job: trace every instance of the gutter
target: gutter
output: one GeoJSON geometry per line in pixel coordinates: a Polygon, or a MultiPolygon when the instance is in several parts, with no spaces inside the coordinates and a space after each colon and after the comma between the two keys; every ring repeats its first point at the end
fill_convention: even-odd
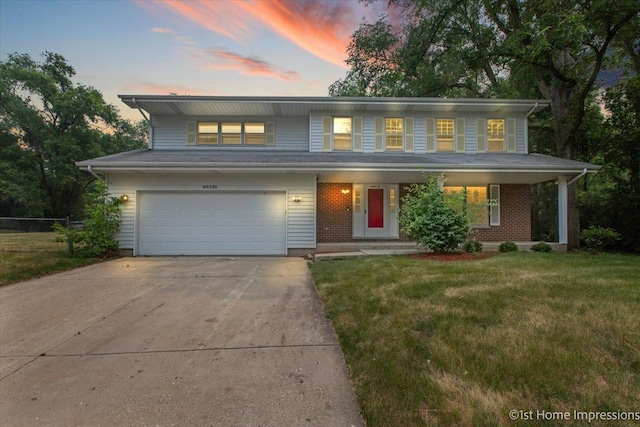
{"type": "Polygon", "coordinates": [[[153,137],[154,131],[153,126],[150,119],[144,112],[137,102],[135,97],[134,96],[131,100],[132,104],[134,104],[139,112],[140,112],[144,119],[147,123],[149,127],[149,150],[153,150],[153,137]]]}
{"type": "Polygon", "coordinates": [[[529,149],[528,130],[529,127],[528,122],[528,117],[538,108],[539,104],[537,101],[534,106],[524,117],[525,125],[524,132],[525,130],[525,154],[529,154],[529,149]]]}
{"type": "Polygon", "coordinates": [[[96,179],[101,180],[102,178],[93,171],[92,166],[93,165],[88,165],[87,167],[87,171],[93,175],[96,179]]]}

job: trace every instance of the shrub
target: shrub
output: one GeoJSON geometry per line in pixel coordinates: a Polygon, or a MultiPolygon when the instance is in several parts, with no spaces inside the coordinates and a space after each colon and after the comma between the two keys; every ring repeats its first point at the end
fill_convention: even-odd
{"type": "Polygon", "coordinates": [[[545,242],[540,242],[529,248],[533,251],[538,252],[548,253],[553,251],[552,247],[547,243],[545,242]]]}
{"type": "Polygon", "coordinates": [[[508,242],[504,242],[499,245],[499,252],[503,253],[510,252],[516,252],[518,251],[518,247],[515,243],[511,241],[506,241],[508,242]]]}
{"type": "Polygon", "coordinates": [[[407,195],[403,198],[400,213],[400,223],[403,233],[423,246],[431,249],[435,252],[451,252],[459,249],[469,236],[470,228],[465,211],[459,212],[452,206],[463,206],[465,194],[453,194],[445,201],[443,192],[439,185],[436,177],[430,177],[425,183],[410,185],[407,195]]]}
{"type": "Polygon", "coordinates": [[[594,251],[601,251],[614,245],[621,237],[617,232],[610,228],[606,228],[597,226],[592,226],[582,231],[581,236],[582,241],[586,247],[594,251]]]}
{"type": "Polygon", "coordinates": [[[118,230],[120,221],[120,206],[122,199],[108,196],[107,185],[102,181],[95,181],[95,192],[88,194],[88,202],[85,207],[86,217],[82,230],[69,230],[58,224],[54,225],[54,230],[61,234],[63,239],[73,242],[74,250],[73,255],[79,257],[106,257],[115,255],[118,251],[118,243],[115,239],[115,235],[118,230]]]}
{"type": "Polygon", "coordinates": [[[464,251],[468,253],[471,253],[482,252],[483,247],[481,242],[479,242],[476,240],[467,240],[464,244],[464,251]]]}

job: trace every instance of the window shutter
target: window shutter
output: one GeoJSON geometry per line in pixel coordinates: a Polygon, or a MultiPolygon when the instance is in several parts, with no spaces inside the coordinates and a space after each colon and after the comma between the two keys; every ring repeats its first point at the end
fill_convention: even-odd
{"type": "Polygon", "coordinates": [[[363,117],[353,117],[353,151],[359,152],[363,151],[363,117]]]}
{"type": "Polygon", "coordinates": [[[374,117],[374,152],[382,152],[384,144],[384,132],[385,128],[384,123],[384,118],[380,117],[374,117]]]}
{"type": "Polygon", "coordinates": [[[432,153],[436,151],[435,142],[435,118],[426,118],[425,124],[426,130],[426,150],[428,153],[432,153]]]}
{"type": "Polygon", "coordinates": [[[456,121],[455,151],[461,153],[465,152],[465,118],[457,118],[456,121]]]}
{"type": "Polygon", "coordinates": [[[323,117],[322,120],[323,125],[322,130],[322,151],[327,152],[331,151],[331,121],[332,121],[331,117],[323,117]]]}
{"type": "Polygon", "coordinates": [[[187,145],[189,146],[193,146],[197,144],[197,123],[195,122],[187,122],[187,145]]]}
{"type": "Polygon", "coordinates": [[[491,199],[490,212],[490,226],[500,226],[500,185],[489,185],[489,198],[491,199]]]}
{"type": "Polygon", "coordinates": [[[414,152],[414,117],[406,117],[405,120],[405,152],[414,152]]]}
{"type": "Polygon", "coordinates": [[[486,138],[486,119],[479,118],[477,121],[477,153],[487,153],[486,138]]]}
{"type": "Polygon", "coordinates": [[[275,123],[273,122],[267,122],[265,125],[265,145],[268,146],[275,146],[275,123]]]}
{"type": "Polygon", "coordinates": [[[507,153],[516,153],[516,121],[513,117],[506,120],[506,129],[507,153]]]}

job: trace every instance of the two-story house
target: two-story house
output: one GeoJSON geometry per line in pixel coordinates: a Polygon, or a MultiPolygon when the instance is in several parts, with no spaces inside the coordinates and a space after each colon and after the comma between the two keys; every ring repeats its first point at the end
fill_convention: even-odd
{"type": "Polygon", "coordinates": [[[598,166],[528,152],[528,116],[550,105],[547,101],[531,100],[403,98],[241,97],[121,95],[122,101],[131,108],[138,109],[149,123],[150,139],[149,148],[80,162],[77,166],[107,180],[111,195],[128,197],[122,208],[122,221],[118,237],[122,250],[133,255],[295,255],[313,252],[319,243],[401,240],[398,218],[407,184],[423,182],[425,174],[444,175],[445,191],[466,188],[476,203],[491,200],[495,202],[473,220],[478,241],[529,241],[531,237],[531,184],[552,180],[558,183],[559,217],[559,243],[567,243],[567,184],[581,175],[598,170],[598,166]]]}

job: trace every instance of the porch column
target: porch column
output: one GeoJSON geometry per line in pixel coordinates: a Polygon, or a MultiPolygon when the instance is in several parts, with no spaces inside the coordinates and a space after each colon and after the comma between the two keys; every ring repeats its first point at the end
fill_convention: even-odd
{"type": "Polygon", "coordinates": [[[567,176],[559,176],[558,179],[558,243],[563,244],[567,244],[568,240],[568,204],[567,181],[567,176]]]}

